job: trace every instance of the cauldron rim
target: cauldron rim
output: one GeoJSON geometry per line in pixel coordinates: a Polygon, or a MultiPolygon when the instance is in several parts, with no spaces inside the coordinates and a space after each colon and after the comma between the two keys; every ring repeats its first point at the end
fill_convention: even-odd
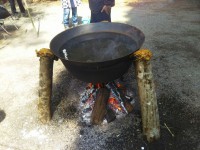
{"type": "MultiPolygon", "coordinates": [[[[81,25],[74,28],[71,28],[67,30],[63,31],[58,34],[51,40],[50,44],[50,48],[57,57],[64,60],[72,62],[83,63],[101,63],[102,61],[89,62],[81,61],[67,60],[59,54],[59,51],[62,46],[66,43],[66,41],[72,40],[74,38],[80,37],[85,35],[86,34],[103,33],[113,33],[113,31],[115,32],[114,33],[123,35],[130,38],[131,39],[135,42],[136,42],[136,48],[131,52],[121,57],[115,58],[117,59],[121,59],[119,58],[125,57],[130,55],[139,49],[143,43],[145,39],[144,33],[139,29],[135,27],[128,24],[120,23],[116,22],[112,23],[108,22],[100,22],[98,23],[92,23],[84,25],[81,25]],[[113,30],[105,29],[107,28],[100,29],[100,31],[92,31],[88,29],[94,28],[100,26],[104,27],[109,27],[109,25],[118,26],[122,26],[123,28],[124,30],[122,31],[113,29],[113,30]],[[130,34],[135,32],[136,31],[141,35],[136,35],[137,37],[140,36],[141,39],[139,41],[133,38],[137,38],[130,34]],[[61,40],[65,38],[65,42],[64,42],[61,40]],[[123,26],[126,26],[127,29],[126,30],[123,26]],[[75,32],[79,32],[74,35],[73,34],[75,32]],[[58,45],[55,43],[60,43],[62,44],[57,44],[60,46],[56,46],[58,45]],[[74,36],[71,36],[69,35],[73,35],[74,36]]],[[[116,59],[111,59],[109,60],[104,60],[107,61],[111,61],[116,59]]]]}
{"type": "MultiPolygon", "coordinates": [[[[106,60],[100,61],[96,60],[89,62],[81,60],[79,61],[80,60],[69,59],[65,59],[63,55],[62,57],[60,54],[57,54],[57,57],[64,60],[76,63],[83,63],[87,64],[98,63],[110,62],[108,61],[116,60],[129,56],[134,52],[138,50],[138,49],[131,50],[129,47],[130,50],[126,53],[122,54],[124,55],[118,56],[114,58],[104,59],[106,60]]],[[[127,35],[120,33],[115,32],[115,34],[122,35],[130,39],[133,39],[128,35],[127,35]]],[[[97,34],[99,33],[104,34],[109,33],[111,33],[107,31],[103,31],[101,32],[96,32],[93,34],[97,34]]],[[[84,34],[86,35],[90,35],[92,33],[86,33],[88,34],[84,34]]],[[[72,40],[76,41],[76,40],[72,38],[69,40],[71,40],[74,41],[72,40]]],[[[83,34],[81,35],[79,35],[82,37],[85,35],[83,34]]],[[[74,38],[78,38],[79,36],[76,36],[78,37],[74,37],[74,38]]],[[[80,42],[75,43],[77,44],[80,42]]],[[[94,39],[96,39],[95,37],[94,39]]],[[[114,37],[113,39],[115,39],[114,37]]],[[[127,43],[126,45],[128,45],[127,43]]]]}

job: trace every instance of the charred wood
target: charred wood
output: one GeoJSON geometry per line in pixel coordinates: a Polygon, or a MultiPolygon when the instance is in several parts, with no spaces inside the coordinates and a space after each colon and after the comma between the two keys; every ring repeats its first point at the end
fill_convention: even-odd
{"type": "Polygon", "coordinates": [[[102,88],[98,89],[95,102],[94,105],[91,116],[91,123],[97,125],[102,123],[107,111],[106,109],[108,100],[110,95],[110,90],[106,88],[102,88]]]}

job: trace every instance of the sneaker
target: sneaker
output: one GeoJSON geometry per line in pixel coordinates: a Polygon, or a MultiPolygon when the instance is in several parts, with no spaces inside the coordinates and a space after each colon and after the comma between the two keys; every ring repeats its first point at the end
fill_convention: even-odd
{"type": "Polygon", "coordinates": [[[66,30],[69,29],[69,25],[64,25],[64,29],[66,30]]]}
{"type": "Polygon", "coordinates": [[[28,15],[27,11],[24,12],[23,13],[22,11],[21,16],[26,17],[28,17],[28,15]]]}
{"type": "Polygon", "coordinates": [[[74,23],[73,26],[73,27],[77,27],[78,25],[78,23],[74,23]]]}

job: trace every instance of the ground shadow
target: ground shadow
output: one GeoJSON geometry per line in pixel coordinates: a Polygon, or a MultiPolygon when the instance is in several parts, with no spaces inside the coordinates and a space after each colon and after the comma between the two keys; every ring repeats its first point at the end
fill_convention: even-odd
{"type": "MultiPolygon", "coordinates": [[[[80,137],[77,136],[76,146],[78,150],[90,149],[119,150],[123,149],[128,150],[136,149],[151,150],[189,150],[187,149],[194,150],[199,149],[200,122],[198,118],[200,117],[199,103],[196,105],[197,100],[199,96],[199,88],[194,88],[193,85],[199,80],[196,68],[200,65],[197,65],[196,58],[194,54],[198,55],[199,52],[195,46],[191,46],[192,53],[187,51],[189,47],[184,42],[190,43],[192,39],[181,39],[183,35],[181,28],[176,28],[177,33],[175,33],[171,30],[173,27],[175,22],[181,18],[173,14],[174,10],[178,11],[179,7],[181,7],[181,11],[189,11],[188,6],[189,5],[183,6],[171,3],[166,5],[157,2],[147,3],[137,4],[135,8],[133,7],[125,17],[129,20],[135,20],[134,24],[131,24],[142,30],[146,36],[146,41],[144,45],[152,51],[154,55],[152,59],[153,71],[156,87],[158,106],[160,121],[161,136],[159,140],[151,143],[146,142],[142,136],[141,123],[141,116],[137,116],[133,113],[123,119],[117,120],[106,126],[93,126],[89,127],[85,126],[81,126],[80,133],[80,137]],[[169,19],[173,20],[162,24],[160,19],[156,20],[161,16],[165,20],[169,19]],[[188,68],[192,68],[195,69],[190,71],[194,73],[193,79],[189,74],[187,77],[188,68]],[[141,13],[136,17],[133,12],[136,10],[141,13]],[[174,34],[166,34],[163,29],[163,26],[169,32],[174,34]],[[140,120],[137,124],[134,118],[140,120]],[[154,36],[159,32],[160,32],[160,36],[154,36]],[[148,12],[149,6],[152,10],[148,12]],[[159,22],[154,22],[152,19],[154,19],[159,22]],[[189,56],[195,59],[188,59],[189,56]],[[187,6],[187,10],[183,8],[187,6]]],[[[187,33],[184,28],[184,37],[188,36],[189,37],[194,36],[194,40],[199,38],[197,34],[191,35],[190,29],[187,33]]],[[[131,78],[128,83],[132,83],[131,78]]],[[[197,10],[194,4],[194,10],[197,10]]],[[[193,5],[190,10],[193,11],[193,5]]],[[[173,2],[180,2],[179,0],[173,2]]],[[[184,12],[182,15],[188,13],[184,12]]]]}
{"type": "Polygon", "coordinates": [[[160,93],[158,101],[159,101],[160,116],[161,132],[161,136],[160,143],[161,143],[166,146],[164,147],[167,149],[173,150],[178,149],[185,150],[190,149],[194,150],[197,149],[199,142],[198,135],[200,135],[200,129],[199,131],[200,122],[198,118],[200,118],[200,110],[196,109],[190,110],[190,106],[185,102],[181,101],[182,97],[173,87],[173,85],[168,85],[168,87],[165,91],[167,92],[164,92],[160,93]],[[169,130],[166,128],[169,127],[169,130]],[[172,133],[169,132],[171,131],[172,133]]]}
{"type": "MultiPolygon", "coordinates": [[[[9,33],[8,35],[1,27],[0,30],[0,35],[1,33],[0,39],[4,39],[5,40],[10,37],[11,38],[15,38],[16,31],[21,28],[22,25],[28,21],[32,22],[29,20],[32,19],[34,23],[34,21],[40,19],[44,17],[44,12],[39,10],[38,10],[36,5],[32,4],[31,7],[33,8],[28,8],[28,9],[30,16],[29,18],[29,15],[28,15],[24,17],[19,13],[19,17],[17,18],[16,18],[11,15],[11,16],[6,18],[5,20],[4,18],[4,27],[9,33]]],[[[9,3],[7,3],[4,5],[7,10],[10,11],[10,8],[9,3]]]]}
{"type": "Polygon", "coordinates": [[[6,115],[6,113],[2,110],[0,110],[0,122],[1,122],[5,119],[6,115]]]}
{"type": "Polygon", "coordinates": [[[126,88],[129,94],[131,93],[131,95],[134,99],[135,100],[133,112],[121,118],[117,118],[117,119],[110,123],[106,124],[91,126],[79,123],[80,129],[80,133],[79,131],[80,136],[77,136],[76,142],[76,149],[82,150],[89,149],[94,149],[101,150],[99,149],[110,150],[119,150],[123,149],[127,150],[136,149],[141,149],[141,147],[147,148],[147,143],[144,139],[141,133],[141,120],[140,105],[138,99],[138,93],[136,80],[135,75],[135,69],[133,65],[129,68],[129,69],[127,73],[124,74],[122,83],[126,88]]]}
{"type": "Polygon", "coordinates": [[[53,92],[51,104],[51,113],[54,119],[56,120],[56,118],[69,119],[73,119],[71,118],[77,117],[78,111],[77,109],[79,104],[79,96],[78,91],[80,91],[80,88],[87,84],[76,79],[65,69],[65,70],[60,71],[56,77],[54,78],[56,78],[53,84],[53,92]]]}
{"type": "Polygon", "coordinates": [[[35,11],[34,8],[30,8],[28,9],[31,16],[32,17],[36,17],[40,18],[44,17],[44,12],[41,10],[40,12],[39,10],[35,11]]]}
{"type": "Polygon", "coordinates": [[[199,40],[199,32],[195,29],[196,27],[193,16],[195,13],[195,11],[199,12],[199,6],[200,2],[196,0],[191,1],[177,0],[170,3],[157,2],[132,4],[133,7],[126,16],[130,20],[134,20],[133,26],[137,27],[143,31],[145,35],[145,41],[144,46],[153,52],[152,64],[157,94],[158,107],[160,119],[161,131],[161,139],[152,143],[147,143],[147,150],[175,150],[179,149],[184,150],[194,150],[198,149],[200,143],[198,137],[200,134],[199,107],[199,103],[197,100],[199,96],[199,87],[196,83],[199,79],[199,73],[195,70],[200,66],[197,60],[199,56],[198,46],[190,44],[199,40]],[[186,28],[174,27],[174,23],[182,18],[186,19],[181,25],[188,28],[186,32],[186,28]],[[186,75],[186,72],[192,72],[195,76],[186,75]],[[194,14],[190,16],[184,14],[192,14],[193,11],[194,14]],[[138,10],[139,14],[138,13],[133,11],[138,10]],[[175,11],[180,12],[178,15],[175,11]],[[191,48],[191,52],[187,50],[191,48]],[[193,26],[188,26],[189,23],[193,26]],[[160,23],[164,21],[164,24],[160,23]]]}

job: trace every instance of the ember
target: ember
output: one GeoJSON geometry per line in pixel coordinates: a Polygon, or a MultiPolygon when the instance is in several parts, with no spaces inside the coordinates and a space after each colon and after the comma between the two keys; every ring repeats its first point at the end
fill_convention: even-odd
{"type": "MultiPolygon", "coordinates": [[[[81,111],[81,122],[85,123],[88,125],[94,124],[98,124],[97,122],[104,122],[108,123],[114,120],[119,117],[123,116],[129,113],[133,110],[133,106],[134,100],[130,96],[126,95],[126,89],[120,82],[114,81],[116,82],[110,82],[106,84],[97,83],[99,84],[93,84],[89,83],[86,88],[84,92],[81,94],[80,99],[81,105],[80,103],[81,111]],[[105,88],[110,91],[109,92],[108,98],[106,98],[105,114],[102,113],[103,110],[96,110],[96,112],[99,112],[102,116],[103,114],[103,120],[101,121],[97,121],[96,123],[93,122],[91,118],[94,111],[94,105],[98,97],[97,98],[97,94],[100,90],[101,89],[105,89],[105,88]]],[[[95,109],[99,109],[101,108],[97,106],[95,109]]],[[[103,102],[100,102],[100,104],[101,106],[103,102]]],[[[96,117],[97,118],[100,116],[96,117]]]]}

